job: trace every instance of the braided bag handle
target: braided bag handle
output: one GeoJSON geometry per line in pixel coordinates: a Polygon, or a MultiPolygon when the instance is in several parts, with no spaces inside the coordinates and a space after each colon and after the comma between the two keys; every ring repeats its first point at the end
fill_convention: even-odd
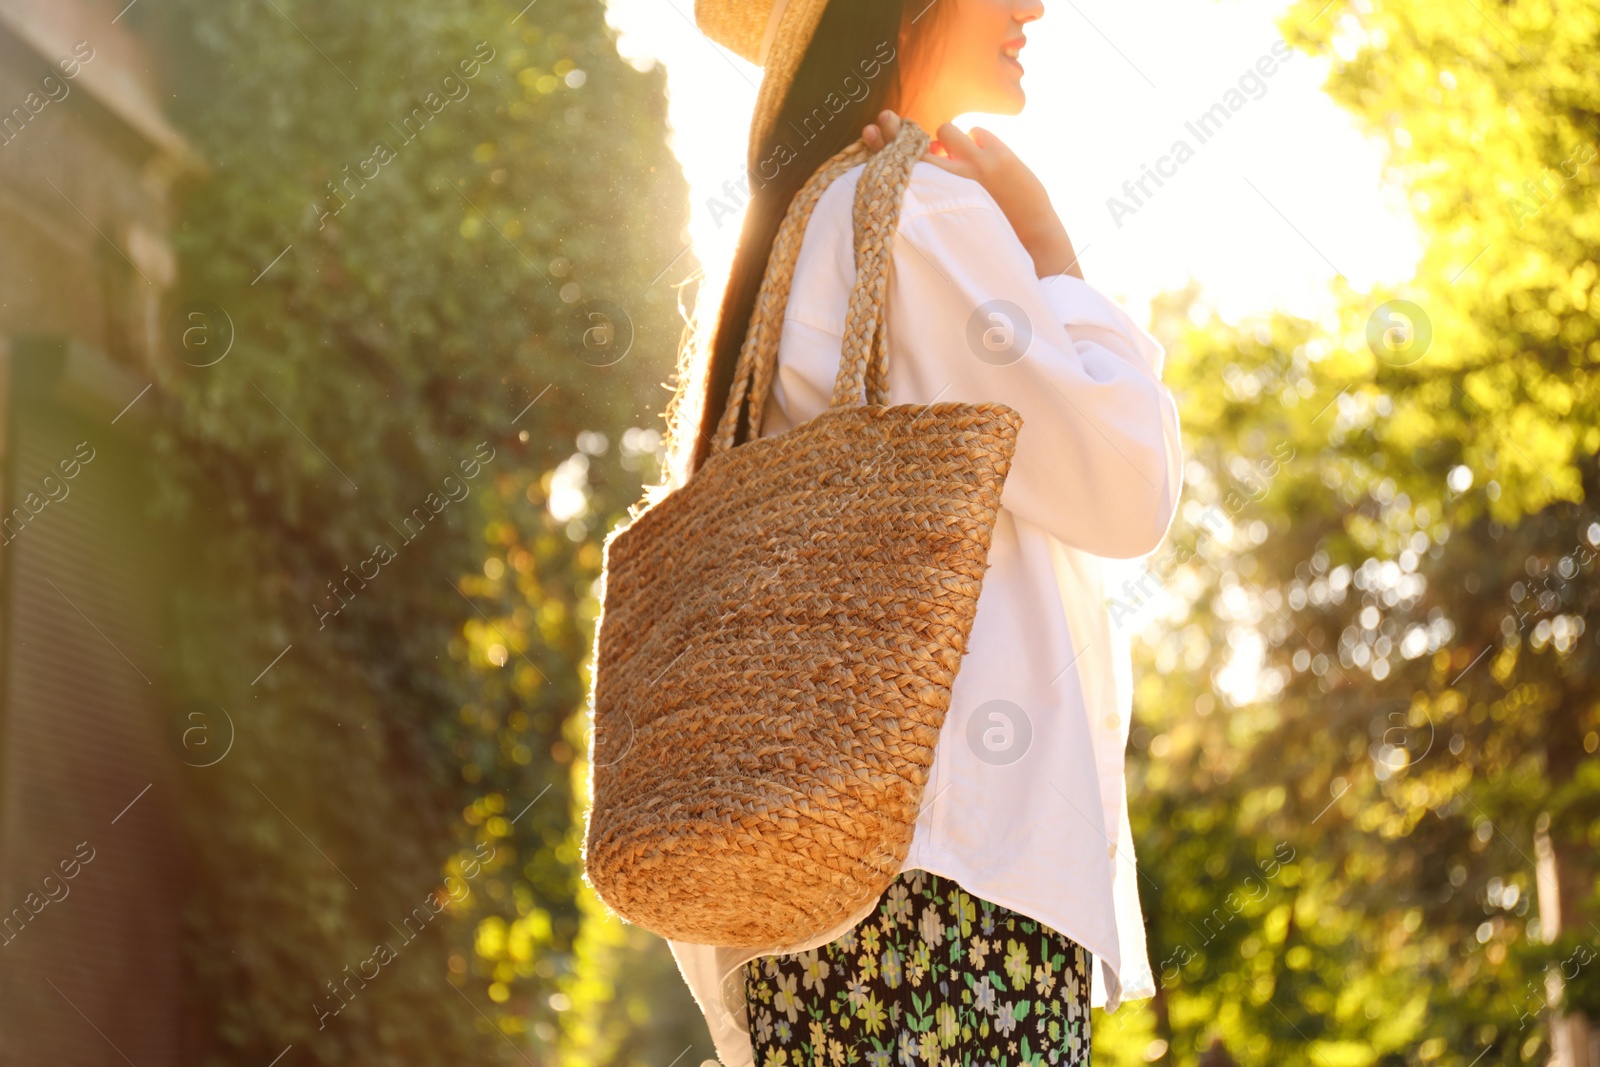
{"type": "Polygon", "coordinates": [[[866,160],[854,202],[854,240],[857,275],[848,310],[839,371],[829,409],[856,404],[866,389],[866,404],[886,404],[888,394],[885,309],[889,266],[903,198],[912,170],[929,145],[928,135],[911,120],[905,120],[894,141],[874,155],[860,140],[842,150],[816,171],[791,202],[776,237],[735,369],[733,384],[711,448],[713,454],[734,448],[740,407],[748,395],[750,437],[759,436],[767,397],[775,370],[782,324],[805,228],[824,190],[841,175],[866,160]]]}

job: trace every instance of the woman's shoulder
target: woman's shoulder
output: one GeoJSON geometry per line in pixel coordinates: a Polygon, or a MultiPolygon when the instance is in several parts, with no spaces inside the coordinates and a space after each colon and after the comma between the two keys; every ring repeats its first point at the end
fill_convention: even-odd
{"type": "MultiPolygon", "coordinates": [[[[957,175],[927,161],[919,161],[913,168],[903,203],[898,229],[897,255],[914,244],[920,259],[932,259],[942,265],[940,274],[947,277],[955,265],[978,255],[991,256],[1016,243],[1015,255],[1026,257],[1000,207],[977,181],[957,175]]],[[[814,305],[820,292],[846,291],[855,269],[853,209],[855,193],[866,164],[860,164],[841,174],[822,194],[805,229],[790,300],[790,317],[818,319],[820,313],[814,305]],[[836,280],[836,284],[818,287],[823,278],[836,280]]],[[[844,312],[820,316],[831,322],[844,312]]]]}
{"type": "Polygon", "coordinates": [[[907,190],[903,221],[916,217],[954,211],[976,210],[990,212],[1003,219],[1003,213],[994,199],[978,181],[951,172],[931,162],[924,160],[914,166],[907,190]]]}
{"type": "MultiPolygon", "coordinates": [[[[914,165],[902,208],[902,224],[914,218],[945,212],[971,210],[988,211],[1003,219],[1003,213],[990,194],[975,180],[958,175],[923,159],[914,165]]],[[[865,168],[864,162],[846,171],[825,190],[817,205],[817,212],[851,218],[855,192],[865,168]]]]}

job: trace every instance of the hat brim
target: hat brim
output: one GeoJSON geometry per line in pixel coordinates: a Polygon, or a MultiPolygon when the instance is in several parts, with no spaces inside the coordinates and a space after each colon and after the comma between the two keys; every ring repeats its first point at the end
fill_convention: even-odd
{"type": "Polygon", "coordinates": [[[783,10],[767,56],[751,122],[748,150],[748,166],[755,171],[761,162],[760,153],[772,134],[799,67],[814,36],[828,0],[787,0],[783,10]]]}
{"type": "Polygon", "coordinates": [[[769,23],[779,0],[694,0],[694,20],[697,27],[712,41],[728,49],[751,63],[761,65],[760,49],[769,23]]]}
{"type": "Polygon", "coordinates": [[[772,134],[799,67],[813,39],[828,0],[695,0],[694,15],[696,24],[710,40],[750,62],[763,66],[763,74],[752,116],[747,156],[749,169],[756,172],[762,162],[761,151],[772,134]]]}

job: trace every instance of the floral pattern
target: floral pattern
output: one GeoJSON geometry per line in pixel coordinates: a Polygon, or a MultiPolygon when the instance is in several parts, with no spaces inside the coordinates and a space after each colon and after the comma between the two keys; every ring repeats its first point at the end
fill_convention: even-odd
{"type": "Polygon", "coordinates": [[[1042,923],[973,896],[949,879],[916,870],[902,872],[888,887],[874,913],[832,943],[800,954],[758,957],[745,965],[744,978],[756,1067],[1082,1067],[1089,1063],[1090,956],[1084,948],[1042,923]]]}

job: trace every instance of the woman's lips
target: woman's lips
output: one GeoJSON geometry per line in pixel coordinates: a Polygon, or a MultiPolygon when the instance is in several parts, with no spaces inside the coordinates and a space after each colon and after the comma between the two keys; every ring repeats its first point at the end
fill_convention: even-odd
{"type": "Polygon", "coordinates": [[[1013,66],[1021,73],[1024,69],[1018,57],[1020,52],[1026,43],[1025,39],[1019,38],[1006,42],[1002,47],[1001,55],[1004,61],[1013,66]]]}

